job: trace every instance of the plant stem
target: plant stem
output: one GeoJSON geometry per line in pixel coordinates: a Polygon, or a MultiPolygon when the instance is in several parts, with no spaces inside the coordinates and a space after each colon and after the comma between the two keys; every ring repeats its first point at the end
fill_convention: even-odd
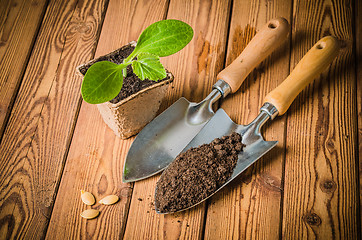
{"type": "Polygon", "coordinates": [[[129,62],[127,63],[123,63],[118,65],[119,70],[120,69],[124,69],[133,62],[129,62]]]}
{"type": "Polygon", "coordinates": [[[123,62],[126,63],[131,62],[136,55],[138,54],[136,53],[138,52],[134,51],[125,59],[124,60],[123,62]]]}
{"type": "Polygon", "coordinates": [[[122,74],[124,78],[127,77],[127,66],[133,63],[131,62],[133,61],[127,62],[126,63],[124,59],[123,63],[118,65],[118,68],[121,69],[122,69],[122,74]]]}
{"type": "MultiPolygon", "coordinates": [[[[124,59],[122,64],[120,65],[125,65],[127,66],[131,64],[133,59],[137,54],[137,53],[138,52],[134,51],[125,59],[124,59]]],[[[122,71],[124,79],[126,76],[127,78],[127,70],[125,66],[122,71]]]]}

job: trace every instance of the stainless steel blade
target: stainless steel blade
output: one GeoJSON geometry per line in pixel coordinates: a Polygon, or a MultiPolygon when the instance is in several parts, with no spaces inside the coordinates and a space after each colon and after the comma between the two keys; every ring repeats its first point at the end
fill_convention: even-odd
{"type": "MultiPolygon", "coordinates": [[[[254,121],[247,125],[239,125],[233,122],[223,109],[219,109],[212,118],[202,129],[199,133],[185,148],[182,152],[194,147],[197,147],[205,143],[209,143],[215,139],[232,133],[237,132],[243,136],[242,141],[245,146],[243,150],[238,156],[238,161],[230,178],[220,187],[216,191],[200,202],[187,208],[180,210],[181,211],[188,209],[204,201],[209,198],[229,183],[270,150],[279,142],[275,141],[265,141],[260,132],[261,126],[270,118],[270,114],[262,109],[260,113],[254,121]]],[[[155,212],[160,213],[157,208],[155,212]]]]}
{"type": "Polygon", "coordinates": [[[200,103],[192,103],[184,98],[181,98],[147,125],[136,137],[127,155],[124,167],[123,178],[123,182],[130,182],[144,179],[160,172],[170,164],[173,160],[198,133],[202,128],[212,117],[215,114],[212,108],[212,104],[218,100],[222,96],[228,95],[229,87],[224,81],[220,80],[215,84],[211,93],[200,103]]]}

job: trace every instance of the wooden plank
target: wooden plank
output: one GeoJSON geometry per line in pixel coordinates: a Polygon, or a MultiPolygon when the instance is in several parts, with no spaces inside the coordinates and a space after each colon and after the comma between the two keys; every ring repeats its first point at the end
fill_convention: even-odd
{"type": "Polygon", "coordinates": [[[48,8],[27,68],[7,126],[0,147],[0,208],[0,238],[40,239],[44,237],[51,213],[57,188],[63,168],[64,158],[67,152],[76,116],[79,109],[80,87],[79,78],[75,77],[74,72],[76,66],[92,57],[98,37],[98,32],[106,2],[102,1],[51,1],[48,8]]]}
{"type": "MultiPolygon", "coordinates": [[[[263,137],[267,140],[279,140],[277,147],[253,165],[237,179],[209,200],[208,204],[205,231],[205,239],[279,239],[280,219],[280,206],[282,194],[282,183],[285,136],[285,117],[280,117],[264,127],[263,137]]],[[[280,47],[257,68],[245,81],[240,90],[231,96],[227,97],[221,106],[237,124],[248,124],[258,115],[264,96],[282,82],[289,72],[289,50],[290,40],[286,39],[280,47]]],[[[260,28],[269,20],[279,16],[289,19],[292,7],[289,1],[280,2],[276,1],[266,4],[262,1],[234,1],[229,36],[227,59],[227,65],[241,53],[244,48],[260,28]]]]}
{"type": "Polygon", "coordinates": [[[322,37],[326,35],[334,35],[340,39],[342,48],[338,57],[324,74],[306,89],[296,100],[289,111],[287,125],[287,134],[286,145],[287,151],[285,167],[285,183],[283,209],[283,222],[282,237],[288,239],[303,239],[307,238],[330,239],[358,239],[358,199],[356,155],[357,124],[356,99],[356,82],[354,64],[352,27],[353,23],[352,2],[341,1],[294,1],[293,16],[293,35],[291,61],[291,70],[305,53],[322,37]]]}
{"type": "MultiPolygon", "coordinates": [[[[362,1],[355,1],[355,42],[356,49],[355,50],[356,67],[357,93],[357,108],[358,130],[358,134],[357,138],[358,146],[358,150],[359,170],[359,196],[360,200],[359,205],[360,210],[359,223],[360,229],[361,229],[362,227],[361,219],[362,211],[361,205],[362,201],[362,60],[360,56],[362,56],[362,48],[361,44],[362,38],[362,1]]],[[[359,239],[361,239],[362,235],[361,230],[359,231],[359,239]]]]}
{"type": "MultiPolygon", "coordinates": [[[[47,233],[46,239],[72,239],[76,238],[115,239],[122,238],[125,227],[130,199],[132,194],[132,184],[122,183],[122,172],[125,156],[133,139],[121,140],[109,129],[103,121],[95,105],[83,103],[79,115],[64,171],[47,233]],[[111,206],[94,206],[101,211],[99,218],[93,220],[81,219],[80,214],[87,207],[80,201],[80,192],[82,188],[95,194],[97,200],[109,194],[118,194],[121,198],[120,202],[111,206]]],[[[150,24],[166,17],[168,1],[164,0],[154,1],[124,1],[110,0],[108,7],[96,53],[96,56],[100,56],[118,48],[132,40],[136,40],[141,32],[150,24]]],[[[82,82],[81,78],[76,78],[77,83],[82,82]]]]}
{"type": "Polygon", "coordinates": [[[40,24],[46,8],[47,2],[46,0],[41,0],[36,2],[24,0],[16,1],[4,1],[0,1],[0,140],[3,133],[7,119],[11,110],[14,99],[25,70],[26,64],[29,58],[33,44],[37,35],[40,24]]]}
{"type": "MultiPolygon", "coordinates": [[[[207,96],[216,80],[217,73],[222,70],[224,61],[229,17],[230,11],[230,1],[181,1],[171,0],[167,17],[181,20],[186,22],[191,25],[194,30],[194,38],[187,47],[180,52],[172,56],[163,59],[165,64],[175,75],[175,80],[173,84],[173,88],[169,91],[167,104],[170,104],[182,96],[193,102],[198,102],[207,96]]],[[[128,218],[125,235],[125,239],[201,239],[203,232],[205,205],[202,204],[195,208],[177,214],[167,215],[159,215],[155,213],[153,204],[155,185],[160,175],[135,183],[128,218]]]]}

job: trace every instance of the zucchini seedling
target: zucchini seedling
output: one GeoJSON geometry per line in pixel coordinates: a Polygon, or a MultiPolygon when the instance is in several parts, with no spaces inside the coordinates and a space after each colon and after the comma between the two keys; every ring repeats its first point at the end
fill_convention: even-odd
{"type": "Polygon", "coordinates": [[[159,58],[171,55],[183,49],[191,40],[193,36],[193,30],[189,25],[181,21],[171,19],[156,22],[147,27],[141,34],[138,39],[136,47],[133,51],[120,65],[112,62],[106,61],[97,62],[90,67],[85,74],[81,89],[82,96],[85,101],[92,104],[100,104],[111,100],[117,96],[121,90],[123,83],[123,78],[127,76],[127,66],[131,65],[134,73],[142,80],[147,79],[156,81],[166,78],[166,71],[161,63],[159,58]]]}

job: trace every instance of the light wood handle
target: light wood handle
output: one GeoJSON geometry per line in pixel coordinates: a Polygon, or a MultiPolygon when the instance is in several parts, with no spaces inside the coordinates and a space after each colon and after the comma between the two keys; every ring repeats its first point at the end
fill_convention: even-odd
{"type": "Polygon", "coordinates": [[[272,91],[264,98],[264,102],[268,102],[272,104],[276,107],[278,111],[278,115],[284,114],[298,94],[313,80],[327,68],[337,55],[339,50],[339,45],[337,40],[334,37],[328,36],[319,40],[306,54],[300,61],[288,77],[276,88],[272,91]]]}
{"type": "Polygon", "coordinates": [[[274,50],[285,40],[289,32],[289,25],[287,20],[281,17],[269,21],[269,22],[260,29],[260,30],[253,38],[240,55],[227,67],[218,74],[217,79],[219,80],[223,80],[229,84],[233,93],[238,90],[242,83],[252,70],[266,58],[274,50]]]}

